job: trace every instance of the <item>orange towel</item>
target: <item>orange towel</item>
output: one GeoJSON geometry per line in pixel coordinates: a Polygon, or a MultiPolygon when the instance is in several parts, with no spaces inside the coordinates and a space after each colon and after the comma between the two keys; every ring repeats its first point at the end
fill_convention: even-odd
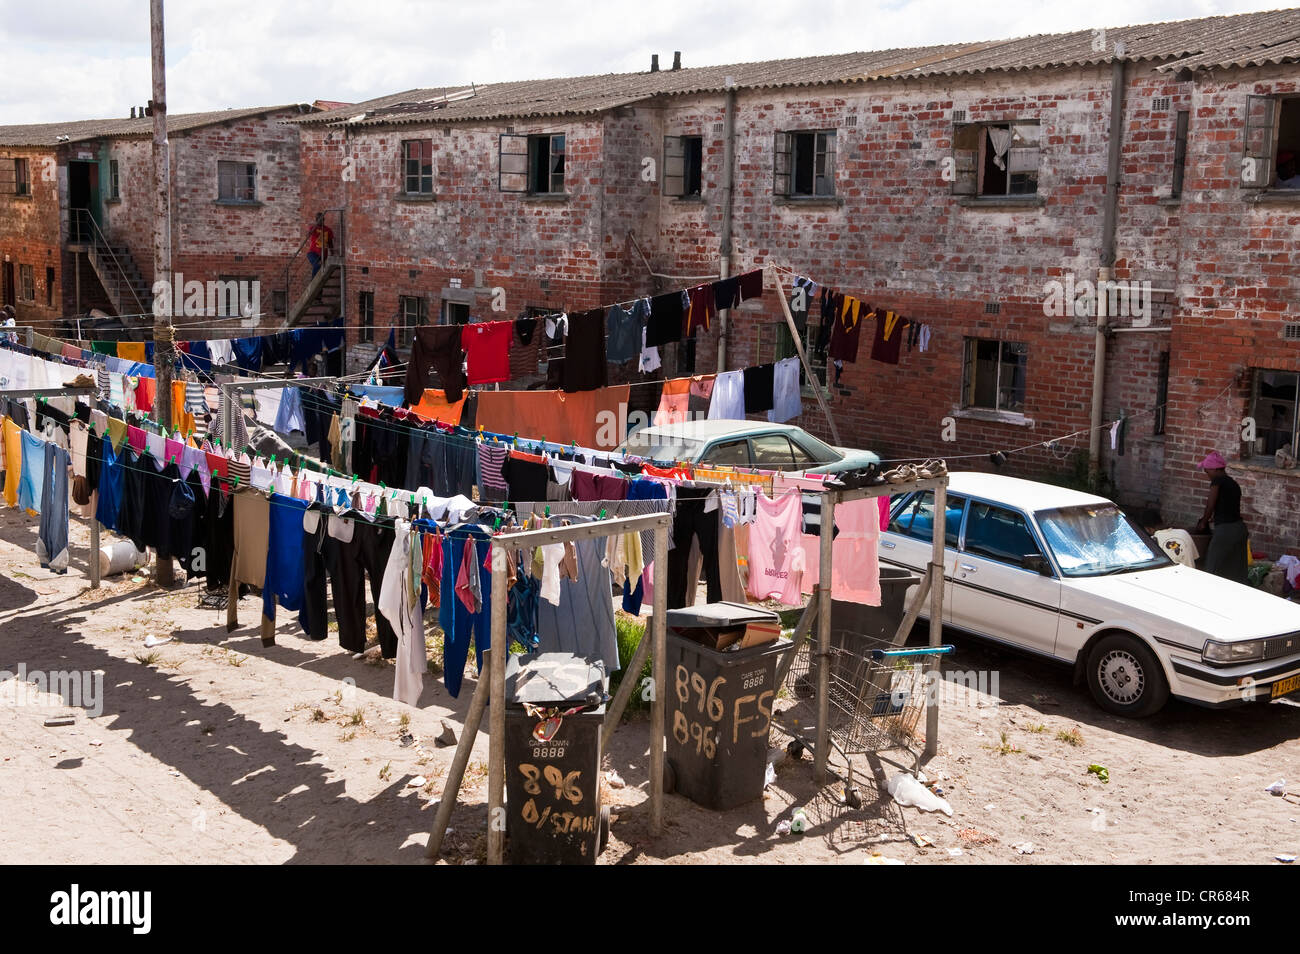
{"type": "Polygon", "coordinates": [[[444,391],[440,389],[425,389],[419,403],[410,408],[411,412],[423,418],[442,422],[451,425],[460,424],[465,398],[455,402],[447,402],[444,391]]]}

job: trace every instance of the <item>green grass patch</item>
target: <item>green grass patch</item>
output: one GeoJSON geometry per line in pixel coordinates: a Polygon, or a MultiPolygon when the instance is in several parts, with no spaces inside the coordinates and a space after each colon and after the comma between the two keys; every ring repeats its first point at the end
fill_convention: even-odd
{"type": "MultiPolygon", "coordinates": [[[[619,651],[620,671],[611,678],[611,692],[615,694],[624,677],[628,676],[627,668],[642,638],[647,638],[645,619],[620,613],[616,617],[616,632],[619,651]]],[[[625,717],[641,712],[649,712],[650,702],[644,698],[640,687],[643,679],[652,677],[652,660],[648,655],[640,673],[636,675],[637,685],[630,697],[624,713],[625,717]]]]}

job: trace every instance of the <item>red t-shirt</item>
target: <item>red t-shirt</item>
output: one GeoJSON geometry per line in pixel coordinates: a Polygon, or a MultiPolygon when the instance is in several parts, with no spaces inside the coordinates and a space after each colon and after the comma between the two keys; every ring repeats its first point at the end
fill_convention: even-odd
{"type": "Polygon", "coordinates": [[[462,347],[467,356],[467,382],[472,385],[506,381],[510,380],[509,350],[513,329],[513,321],[471,323],[465,325],[462,332],[462,347]]]}

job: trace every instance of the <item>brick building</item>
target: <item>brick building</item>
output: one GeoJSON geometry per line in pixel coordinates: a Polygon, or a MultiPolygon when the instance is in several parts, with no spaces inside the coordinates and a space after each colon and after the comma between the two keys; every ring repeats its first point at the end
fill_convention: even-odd
{"type": "MultiPolygon", "coordinates": [[[[0,299],[15,306],[19,322],[53,329],[64,318],[84,316],[95,308],[121,318],[126,326],[141,323],[134,317],[152,311],[153,221],[152,119],[133,109],[131,118],[0,127],[0,299]]],[[[265,312],[284,311],[285,267],[305,233],[300,208],[298,133],[281,122],[312,107],[288,105],[169,116],[173,269],[188,281],[255,280],[268,291],[260,305],[265,312]]]]}
{"type": "MultiPolygon", "coordinates": [[[[989,42],[711,67],[407,92],[292,120],[302,133],[303,209],[344,209],[344,305],[352,344],[382,341],[391,325],[515,316],[525,311],[587,308],[772,263],[932,326],[930,350],[905,352],[897,367],[859,357],[827,389],[842,443],[871,447],[887,458],[942,456],[982,470],[1001,449],[1007,473],[1066,481],[1083,479],[1094,429],[1104,486],[1129,505],[1161,505],[1169,521],[1193,522],[1205,494],[1193,463],[1213,448],[1226,453],[1245,489],[1256,547],[1293,546],[1300,533],[1300,473],[1271,466],[1275,447],[1295,439],[1300,339],[1300,188],[1277,188],[1278,156],[1300,148],[1300,11],[1293,10],[989,42]],[[1070,308],[1063,292],[1105,279],[1135,294],[1106,296],[1099,416],[1092,415],[1099,323],[1086,295],[1070,308]],[[1111,450],[1107,423],[1125,415],[1123,454],[1111,450]],[[1243,444],[1243,418],[1258,416],[1268,412],[1254,443],[1243,444]]],[[[742,305],[669,369],[738,368],[791,353],[777,301],[742,305]]],[[[813,400],[806,400],[801,425],[825,437],[829,431],[813,400]]]]}

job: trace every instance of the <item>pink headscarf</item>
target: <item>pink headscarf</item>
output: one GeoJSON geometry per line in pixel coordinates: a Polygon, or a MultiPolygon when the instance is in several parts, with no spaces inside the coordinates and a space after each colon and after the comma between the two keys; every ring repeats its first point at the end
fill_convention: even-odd
{"type": "Polygon", "coordinates": [[[1211,470],[1222,469],[1226,469],[1226,460],[1216,451],[1209,454],[1197,465],[1198,469],[1211,470]]]}

